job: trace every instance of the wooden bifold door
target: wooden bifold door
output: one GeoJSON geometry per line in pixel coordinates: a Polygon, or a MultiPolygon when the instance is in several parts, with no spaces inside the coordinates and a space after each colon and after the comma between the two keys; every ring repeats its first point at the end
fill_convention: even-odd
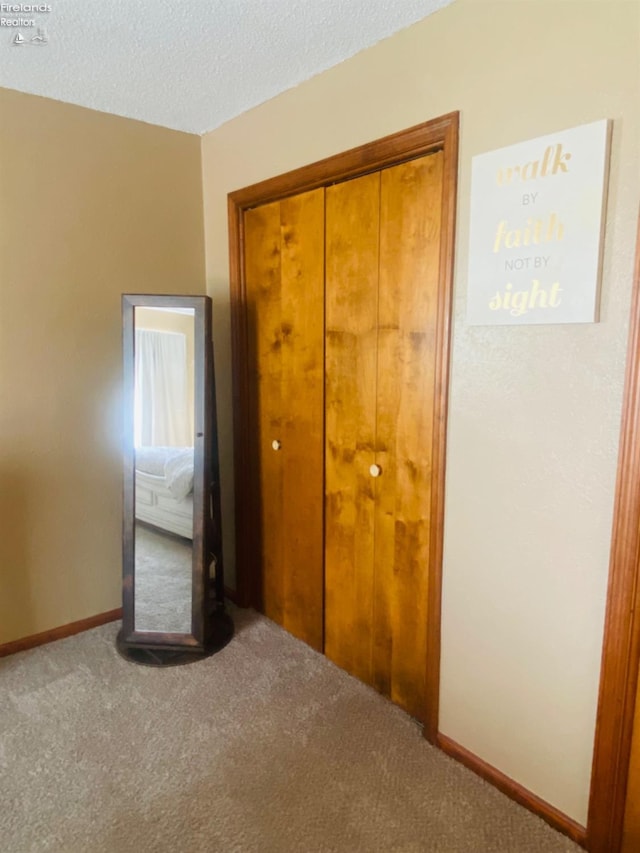
{"type": "Polygon", "coordinates": [[[391,698],[419,719],[424,714],[425,700],[432,428],[435,369],[435,332],[440,246],[440,217],[442,190],[442,152],[329,187],[326,192],[326,386],[325,653],[337,664],[391,698]]]}
{"type": "Polygon", "coordinates": [[[242,372],[240,407],[242,438],[235,464],[244,466],[240,494],[238,569],[247,581],[249,601],[266,615],[423,721],[428,715],[428,669],[430,610],[440,591],[429,589],[441,543],[434,541],[435,513],[441,513],[441,492],[443,425],[443,358],[448,340],[448,299],[443,297],[444,264],[450,273],[451,215],[450,189],[445,193],[445,152],[435,149],[365,173],[239,210],[241,303],[237,306],[235,364],[242,372]]]}
{"type": "Polygon", "coordinates": [[[247,427],[252,439],[251,471],[255,479],[256,513],[253,530],[247,535],[259,534],[262,560],[256,571],[261,581],[257,605],[269,617],[318,650],[323,648],[323,492],[324,326],[324,190],[317,190],[245,212],[245,282],[251,322],[249,349],[251,416],[247,427]]]}

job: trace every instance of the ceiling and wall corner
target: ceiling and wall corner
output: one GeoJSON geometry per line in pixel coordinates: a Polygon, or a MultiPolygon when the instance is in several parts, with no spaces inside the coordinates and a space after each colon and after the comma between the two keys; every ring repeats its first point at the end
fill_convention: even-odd
{"type": "Polygon", "coordinates": [[[455,1],[451,0],[239,0],[134,0],[54,0],[36,5],[52,8],[47,12],[2,12],[2,18],[35,22],[34,26],[0,26],[0,86],[199,135],[317,74],[455,1]],[[29,43],[39,27],[44,31],[48,43],[29,43]],[[12,41],[18,32],[26,40],[17,46],[12,41]]]}

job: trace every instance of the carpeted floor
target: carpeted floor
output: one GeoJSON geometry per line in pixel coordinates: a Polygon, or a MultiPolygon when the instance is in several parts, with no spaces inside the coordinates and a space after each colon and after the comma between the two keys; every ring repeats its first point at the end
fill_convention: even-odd
{"type": "Polygon", "coordinates": [[[234,611],[237,635],[218,655],[191,665],[161,670],[128,664],[114,651],[117,623],[0,660],[0,852],[9,853],[396,853],[575,853],[579,848],[423,740],[418,727],[406,714],[265,619],[250,611],[234,611]]]}

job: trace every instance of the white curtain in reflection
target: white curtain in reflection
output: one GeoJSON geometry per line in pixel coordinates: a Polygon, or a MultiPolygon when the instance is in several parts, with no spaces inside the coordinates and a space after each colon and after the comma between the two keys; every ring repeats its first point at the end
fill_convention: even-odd
{"type": "Polygon", "coordinates": [[[187,373],[186,336],[179,333],[161,332],[143,329],[135,329],[135,393],[134,438],[136,447],[149,446],[173,446],[186,447],[193,445],[188,412],[189,399],[187,373]]]}

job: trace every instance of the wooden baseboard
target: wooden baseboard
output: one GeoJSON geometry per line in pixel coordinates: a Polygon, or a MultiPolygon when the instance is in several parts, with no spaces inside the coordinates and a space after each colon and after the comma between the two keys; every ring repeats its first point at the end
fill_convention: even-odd
{"type": "Polygon", "coordinates": [[[450,756],[457,760],[510,798],[541,818],[555,829],[564,834],[583,847],[586,847],[586,829],[575,821],[498,770],[448,737],[439,733],[436,742],[437,746],[450,756]]]}
{"type": "Polygon", "coordinates": [[[118,620],[122,618],[122,607],[103,613],[47,631],[4,644],[0,646],[0,658],[7,656],[77,634],[90,629],[118,620]]]}
{"type": "MultiPolygon", "coordinates": [[[[47,631],[4,644],[0,645],[0,658],[37,647],[108,623],[122,619],[122,607],[100,614],[47,631]]],[[[225,597],[237,604],[237,595],[235,591],[225,586],[225,597]]]]}

